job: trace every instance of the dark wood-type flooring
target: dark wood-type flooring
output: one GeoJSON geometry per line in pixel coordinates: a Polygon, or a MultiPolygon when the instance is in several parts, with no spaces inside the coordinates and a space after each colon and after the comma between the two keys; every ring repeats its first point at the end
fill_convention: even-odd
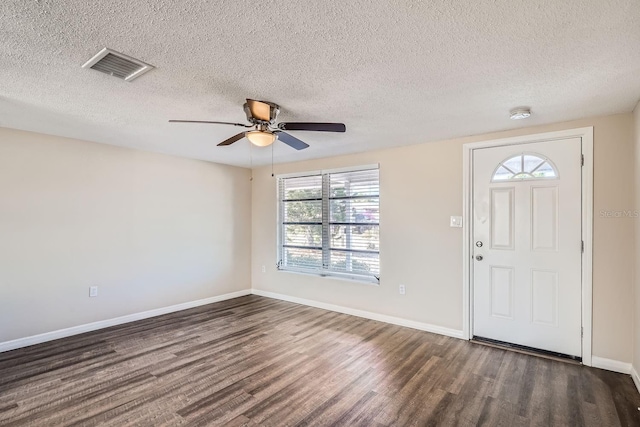
{"type": "Polygon", "coordinates": [[[275,426],[304,425],[385,426],[476,425],[499,426],[640,426],[640,396],[629,376],[502,350],[420,331],[257,296],[247,296],[0,354],[0,425],[8,426],[169,426],[178,425],[275,426]]]}

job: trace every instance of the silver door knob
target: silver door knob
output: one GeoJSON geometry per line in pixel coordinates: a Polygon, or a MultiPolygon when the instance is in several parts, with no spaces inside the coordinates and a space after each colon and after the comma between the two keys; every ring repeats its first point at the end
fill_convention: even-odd
{"type": "Polygon", "coordinates": [[[482,247],[483,245],[482,241],[478,241],[474,244],[478,247],[482,247]]]}
{"type": "Polygon", "coordinates": [[[483,260],[483,256],[481,255],[476,255],[475,259],[478,261],[482,261],[483,260]]]}

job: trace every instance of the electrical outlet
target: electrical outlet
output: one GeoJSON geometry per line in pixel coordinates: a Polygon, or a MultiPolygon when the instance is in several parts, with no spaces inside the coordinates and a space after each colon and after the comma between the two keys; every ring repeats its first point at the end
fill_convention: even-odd
{"type": "Polygon", "coordinates": [[[451,216],[450,219],[450,227],[459,228],[463,227],[462,226],[462,217],[460,216],[451,216]]]}
{"type": "Polygon", "coordinates": [[[401,295],[405,295],[406,292],[405,285],[399,285],[399,292],[401,295]]]}
{"type": "Polygon", "coordinates": [[[266,271],[266,266],[264,265],[262,265],[262,273],[265,273],[266,271]]]}
{"type": "Polygon", "coordinates": [[[98,295],[98,286],[91,286],[90,288],[89,297],[97,297],[98,295]]]}

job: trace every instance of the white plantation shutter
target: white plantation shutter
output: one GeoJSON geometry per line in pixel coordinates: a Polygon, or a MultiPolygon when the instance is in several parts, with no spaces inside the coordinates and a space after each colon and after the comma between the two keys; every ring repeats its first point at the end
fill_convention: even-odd
{"type": "Polygon", "coordinates": [[[322,213],[322,175],[310,176],[280,179],[281,229],[282,240],[281,265],[292,268],[309,269],[321,269],[323,260],[322,229],[323,220],[322,213]]]}
{"type": "Polygon", "coordinates": [[[325,171],[309,175],[280,177],[278,181],[280,210],[279,233],[280,269],[313,273],[371,279],[377,280],[380,272],[379,259],[379,170],[377,166],[356,170],[325,171]]]}
{"type": "Polygon", "coordinates": [[[379,275],[379,171],[375,169],[354,172],[328,173],[329,189],[328,193],[329,215],[329,247],[330,269],[335,271],[364,274],[379,275]]]}

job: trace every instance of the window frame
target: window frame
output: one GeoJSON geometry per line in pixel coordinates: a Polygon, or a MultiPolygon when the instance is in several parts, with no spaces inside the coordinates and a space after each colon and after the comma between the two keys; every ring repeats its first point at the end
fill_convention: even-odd
{"type": "MultiPolygon", "coordinates": [[[[380,271],[377,275],[334,271],[322,268],[318,269],[289,267],[284,268],[282,264],[284,256],[284,202],[280,196],[280,191],[281,179],[306,177],[313,176],[321,176],[322,182],[322,203],[323,215],[329,215],[329,204],[330,198],[324,192],[325,180],[329,179],[329,174],[356,172],[370,170],[378,170],[378,186],[380,182],[379,172],[380,168],[379,163],[366,165],[329,169],[279,174],[275,176],[276,180],[276,197],[277,207],[276,242],[277,270],[281,272],[300,274],[353,281],[376,285],[380,285],[380,271]]],[[[331,226],[330,221],[325,229],[323,225],[322,234],[322,244],[323,260],[330,250],[330,242],[327,235],[331,226]]],[[[378,209],[380,206],[380,194],[378,191],[378,209]]],[[[378,263],[380,263],[380,250],[378,250],[378,263]]],[[[377,226],[380,227],[380,221],[377,226]]]]}

